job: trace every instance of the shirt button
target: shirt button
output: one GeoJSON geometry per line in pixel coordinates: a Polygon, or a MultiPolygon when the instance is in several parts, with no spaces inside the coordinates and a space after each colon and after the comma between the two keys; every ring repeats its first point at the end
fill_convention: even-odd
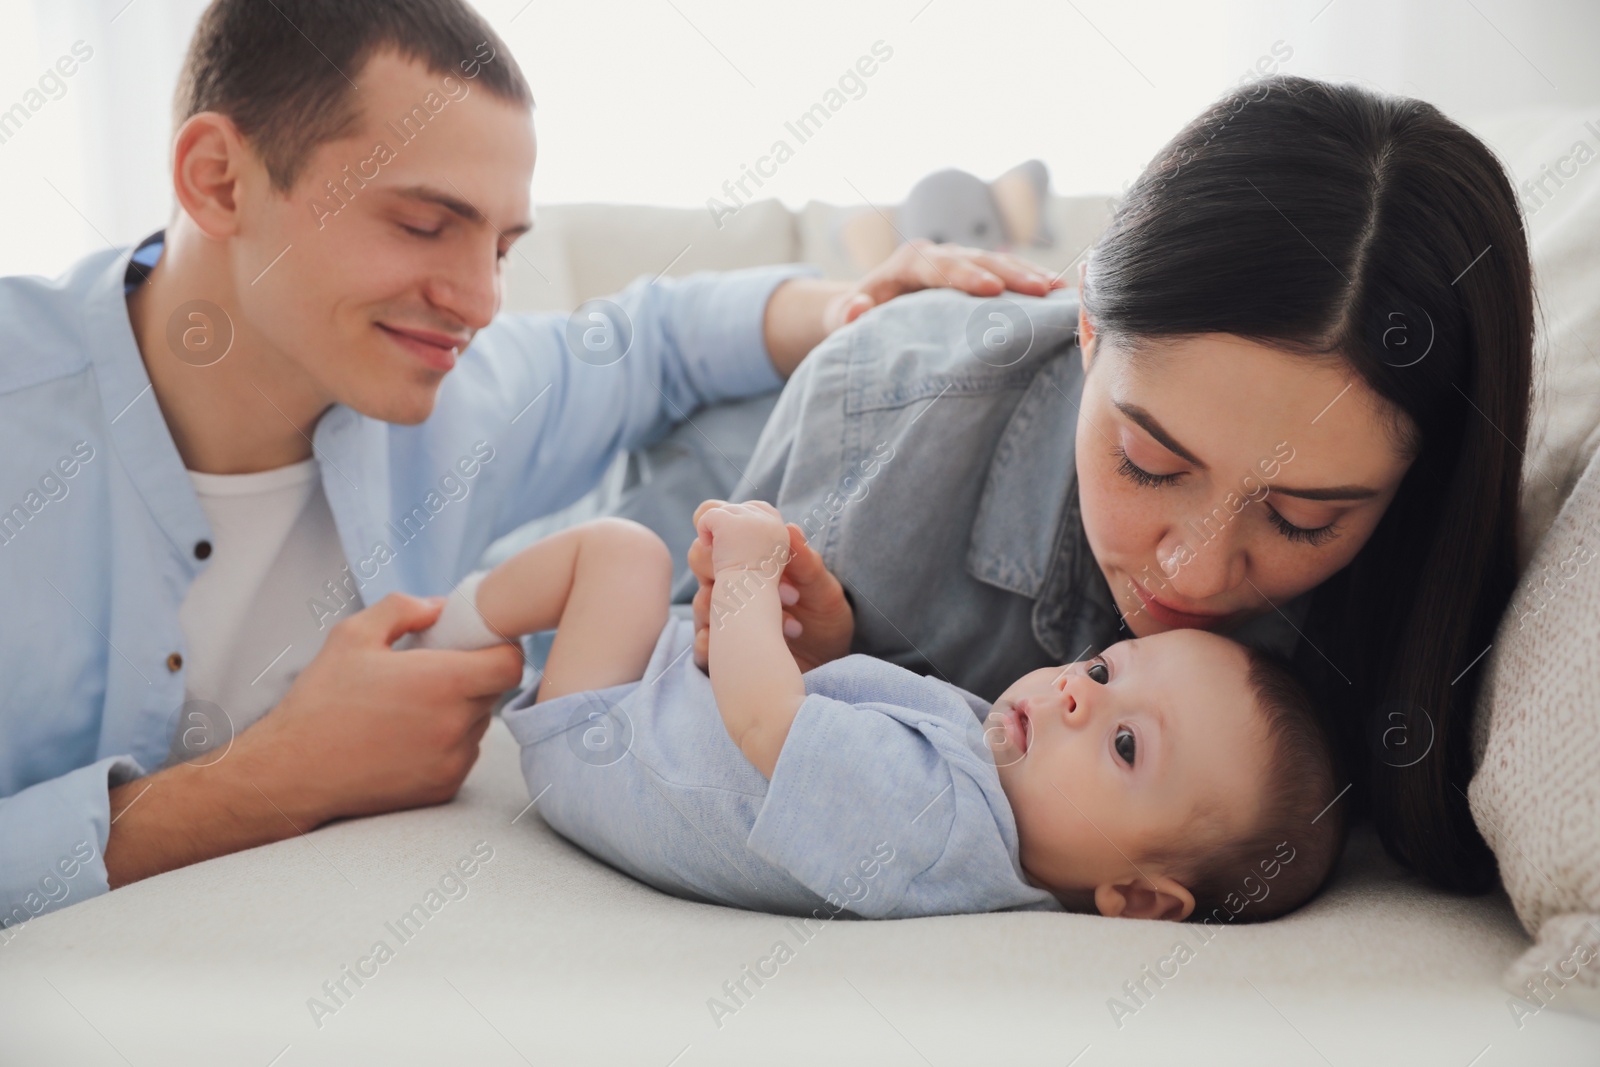
{"type": "Polygon", "coordinates": [[[205,560],[210,556],[212,549],[211,543],[207,540],[201,540],[195,543],[193,551],[196,558],[200,560],[205,560]]]}
{"type": "Polygon", "coordinates": [[[176,672],[181,669],[183,662],[183,658],[179,652],[174,652],[169,654],[166,660],[166,666],[170,672],[176,672]]]}

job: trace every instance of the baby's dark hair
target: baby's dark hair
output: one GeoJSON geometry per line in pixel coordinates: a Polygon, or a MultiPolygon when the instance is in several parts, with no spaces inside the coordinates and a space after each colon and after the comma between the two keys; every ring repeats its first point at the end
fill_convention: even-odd
{"type": "Polygon", "coordinates": [[[1192,892],[1196,906],[1187,921],[1214,925],[1260,921],[1282,916],[1310,900],[1326,881],[1342,851],[1347,829],[1342,804],[1337,802],[1341,788],[1333,750],[1308,693],[1287,663],[1270,654],[1245,646],[1249,680],[1266,733],[1268,755],[1259,816],[1250,831],[1236,839],[1218,841],[1199,824],[1183,828],[1181,840],[1150,859],[1192,892]]]}

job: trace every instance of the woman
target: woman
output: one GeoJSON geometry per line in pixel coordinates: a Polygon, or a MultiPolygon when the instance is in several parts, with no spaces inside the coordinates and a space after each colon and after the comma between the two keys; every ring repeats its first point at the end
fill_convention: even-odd
{"type": "MultiPolygon", "coordinates": [[[[804,667],[856,650],[919,665],[992,699],[993,679],[1084,654],[1082,646],[1189,625],[1289,649],[1320,696],[1355,787],[1341,800],[1369,813],[1391,853],[1443,887],[1477,891],[1494,884],[1494,861],[1468,815],[1469,726],[1482,660],[1515,581],[1515,522],[1530,396],[1533,299],[1526,241],[1512,185],[1487,147],[1425,102],[1279,75],[1235,89],[1181,131],[1139,178],[1095,246],[1081,278],[1080,299],[1001,302],[926,293],[878,309],[815,351],[789,385],[758,448],[749,476],[821,553],[801,551],[786,571],[793,649],[804,667]],[[846,583],[848,602],[822,561],[846,583]]],[[[706,560],[696,546],[700,617],[712,610],[706,560]]]]}

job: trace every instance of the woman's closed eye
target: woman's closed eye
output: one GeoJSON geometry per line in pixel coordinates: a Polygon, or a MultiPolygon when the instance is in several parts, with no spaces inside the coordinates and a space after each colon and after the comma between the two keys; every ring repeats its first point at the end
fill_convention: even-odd
{"type": "Polygon", "coordinates": [[[1292,542],[1319,546],[1327,543],[1338,535],[1337,522],[1331,522],[1316,528],[1308,528],[1295,525],[1289,522],[1269,504],[1265,504],[1268,519],[1280,534],[1292,542]]]}
{"type": "Polygon", "coordinates": [[[1124,760],[1130,768],[1135,765],[1137,752],[1137,739],[1133,731],[1126,727],[1120,726],[1116,730],[1113,740],[1113,746],[1118,757],[1124,760]]]}
{"type": "MultiPolygon", "coordinates": [[[[1338,536],[1338,527],[1335,521],[1316,528],[1301,527],[1291,523],[1269,504],[1265,504],[1267,517],[1277,532],[1291,542],[1305,544],[1317,547],[1325,544],[1338,536]]],[[[1176,484],[1187,472],[1159,474],[1151,472],[1135,464],[1122,447],[1118,446],[1113,449],[1113,456],[1117,461],[1117,473],[1138,485],[1149,488],[1167,487],[1176,484]]]]}
{"type": "Polygon", "coordinates": [[[1159,474],[1153,473],[1134,463],[1124,448],[1119,445],[1113,448],[1112,457],[1118,461],[1116,469],[1118,474],[1139,485],[1146,487],[1159,487],[1173,485],[1181,479],[1186,472],[1159,474]]]}

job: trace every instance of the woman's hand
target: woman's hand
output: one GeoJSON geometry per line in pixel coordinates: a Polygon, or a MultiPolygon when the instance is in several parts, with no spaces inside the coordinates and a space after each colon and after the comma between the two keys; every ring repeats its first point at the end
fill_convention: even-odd
{"type": "Polygon", "coordinates": [[[711,602],[713,621],[707,632],[708,671],[717,709],[729,736],[753,766],[770,779],[796,715],[807,696],[801,670],[781,632],[782,606],[779,587],[782,570],[790,555],[791,531],[771,504],[755,501],[747,503],[708,502],[696,510],[697,543],[707,544],[714,573],[711,602]]]}
{"type": "MultiPolygon", "coordinates": [[[[839,580],[828,571],[819,554],[809,544],[799,527],[792,523],[787,525],[789,540],[789,559],[780,579],[779,594],[784,607],[783,632],[798,668],[804,672],[848,654],[854,630],[854,617],[839,580]]],[[[705,669],[708,661],[709,631],[715,572],[710,542],[702,536],[689,548],[688,564],[700,583],[693,602],[695,633],[694,655],[697,664],[705,669]]],[[[725,503],[709,499],[698,507],[693,518],[698,530],[704,513],[725,503]]]]}

